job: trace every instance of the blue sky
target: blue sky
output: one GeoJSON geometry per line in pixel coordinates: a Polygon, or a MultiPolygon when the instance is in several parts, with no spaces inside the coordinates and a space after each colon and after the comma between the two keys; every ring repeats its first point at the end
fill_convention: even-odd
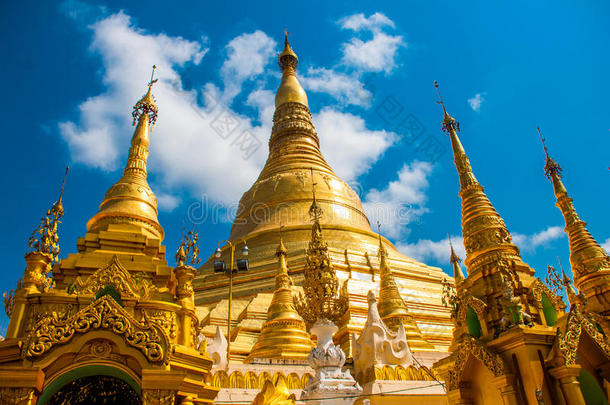
{"type": "Polygon", "coordinates": [[[204,255],[229,235],[231,215],[242,192],[248,189],[264,163],[271,122],[273,96],[280,80],[275,54],[280,49],[285,26],[292,33],[291,42],[300,59],[299,71],[327,160],[360,194],[372,220],[382,220],[383,230],[405,253],[448,270],[446,234],[450,233],[459,243],[460,219],[459,185],[447,138],[440,130],[442,116],[432,82],[438,79],[449,112],[461,122],[461,137],[477,176],[520,247],[524,259],[541,274],[560,257],[568,267],[568,243],[550,185],[543,174],[544,157],[535,127],[541,126],[552,155],[564,169],[564,183],[593,236],[609,250],[610,234],[608,217],[610,128],[608,121],[610,10],[607,2],[435,2],[314,2],[308,3],[270,2],[254,7],[251,2],[149,2],[145,3],[48,2],[4,2],[0,7],[2,102],[0,120],[5,149],[2,175],[4,224],[0,238],[5,269],[0,276],[2,290],[10,290],[23,272],[27,238],[56,197],[66,163],[71,165],[64,200],[66,214],[61,225],[61,258],[76,250],[76,238],[84,236],[86,222],[96,211],[107,188],[119,178],[133,129],[130,122],[131,106],[143,95],[152,64],[157,63],[160,82],[155,91],[160,109],[159,123],[152,134],[148,178],[161,203],[159,218],[165,229],[169,263],[179,241],[183,221],[189,216],[199,222],[200,246],[204,255]],[[225,140],[214,131],[213,120],[221,112],[233,116],[240,128],[225,140]],[[243,131],[261,147],[241,150],[232,141],[243,131]]]}

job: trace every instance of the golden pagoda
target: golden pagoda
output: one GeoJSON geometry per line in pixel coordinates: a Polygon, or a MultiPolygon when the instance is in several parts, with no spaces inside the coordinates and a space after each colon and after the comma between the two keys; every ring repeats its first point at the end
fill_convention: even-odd
{"type": "Polygon", "coordinates": [[[392,331],[396,332],[400,324],[404,325],[407,341],[412,351],[433,351],[434,347],[423,338],[421,333],[401,295],[388,264],[388,254],[379,233],[379,248],[378,255],[380,258],[380,276],[379,299],[377,304],[379,313],[383,321],[392,331]]]}
{"type": "Polygon", "coordinates": [[[281,359],[305,362],[313,346],[304,321],[295,308],[293,301],[292,280],[288,272],[286,256],[287,251],[280,236],[280,241],[276,253],[278,260],[278,270],[275,280],[275,289],[271,303],[268,310],[267,320],[264,324],[250,355],[246,359],[246,363],[253,359],[281,359]]]}
{"type": "MultiPolygon", "coordinates": [[[[151,93],[155,81],[152,76],[147,93],[134,107],[133,118],[136,126],[123,175],[106,193],[98,211],[88,223],[86,236],[77,241],[78,251],[57,263],[58,244],[57,225],[63,213],[62,198],[54,205],[30,240],[32,251],[26,254],[26,270],[14,293],[5,296],[5,307],[11,319],[6,338],[0,345],[0,403],[22,405],[68,403],[92,403],[94,398],[105,398],[114,403],[151,405],[180,403],[185,405],[212,403],[219,391],[209,385],[212,361],[198,342],[199,320],[196,316],[192,283],[196,270],[181,259],[174,271],[166,263],[162,228],[157,219],[157,200],[147,182],[146,169],[150,132],[159,112],[151,93]]],[[[181,246],[181,256],[193,258],[196,248],[189,241],[181,246]]]]}
{"type": "MultiPolygon", "coordinates": [[[[296,72],[298,58],[285,37],[284,50],[278,55],[282,78],[276,96],[268,159],[257,180],[242,196],[229,240],[233,242],[246,239],[249,249],[249,271],[235,274],[233,278],[233,302],[236,307],[232,309],[231,361],[241,362],[249,355],[265,320],[261,315],[267,313],[268,294],[275,289],[276,266],[274,256],[281,223],[283,227],[283,242],[289,254],[287,264],[297,289],[302,285],[311,228],[308,214],[311,201],[311,183],[317,184],[317,203],[325,214],[320,220],[328,247],[328,254],[340,280],[346,280],[349,297],[349,310],[336,336],[347,356],[351,356],[351,333],[361,331],[367,316],[367,292],[380,288],[374,273],[380,274],[380,261],[373,257],[378,245],[378,236],[372,231],[360,199],[347,183],[338,177],[322,156],[319,139],[313,124],[306,94],[299,82],[296,72]]],[[[441,269],[425,265],[399,253],[390,241],[381,238],[392,260],[386,259],[397,288],[412,319],[411,328],[420,330],[419,347],[441,353],[447,350],[451,339],[451,322],[448,310],[440,304],[441,281],[445,276],[441,269]]],[[[216,259],[211,258],[200,267],[195,283],[196,304],[204,317],[203,332],[212,337],[217,326],[225,327],[228,281],[226,277],[214,273],[213,264],[216,259]]],[[[222,249],[223,261],[230,258],[230,247],[225,245],[222,249]]]]}
{"type": "Polygon", "coordinates": [[[569,313],[564,312],[565,307],[559,295],[558,283],[550,287],[534,276],[534,271],[521,260],[518,249],[513,243],[504,222],[493,207],[474,175],[468,158],[458,136],[459,124],[447,112],[441,98],[440,103],[443,108],[443,130],[450,138],[460,184],[460,196],[462,200],[462,224],[468,274],[465,279],[459,265],[459,259],[451,247],[451,261],[454,267],[455,288],[445,281],[444,301],[452,310],[455,327],[450,356],[435,363],[435,368],[446,382],[448,404],[526,404],[530,405],[549,404],[581,405],[607,402],[607,395],[602,392],[599,383],[606,379],[604,386],[608,387],[610,364],[610,348],[608,340],[594,325],[595,318],[591,316],[582,299],[575,299],[576,293],[570,290],[569,283],[565,281],[571,305],[569,313]]]}
{"type": "MultiPolygon", "coordinates": [[[[542,141],[546,159],[545,164],[545,174],[552,184],[557,201],[556,205],[563,215],[566,224],[565,231],[569,236],[570,256],[570,262],[574,277],[574,282],[579,291],[584,294],[588,302],[588,309],[604,317],[610,316],[610,257],[591,235],[586,227],[586,223],[580,219],[561,179],[562,168],[549,156],[545,141],[538,127],[538,131],[542,141]]],[[[606,320],[605,327],[610,327],[610,323],[606,320]]]]}

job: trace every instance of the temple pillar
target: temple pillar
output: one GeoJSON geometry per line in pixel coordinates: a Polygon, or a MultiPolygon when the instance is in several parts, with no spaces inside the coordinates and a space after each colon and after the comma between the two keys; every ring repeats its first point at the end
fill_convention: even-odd
{"type": "Polygon", "coordinates": [[[514,386],[515,382],[515,375],[503,375],[493,379],[493,382],[499,390],[500,390],[503,402],[503,405],[519,405],[517,393],[514,386]]]}
{"type": "Polygon", "coordinates": [[[581,365],[564,365],[549,370],[550,374],[560,382],[560,386],[566,401],[566,405],[585,405],[585,403],[579,383],[577,379],[581,369],[581,365]]]}
{"type": "Polygon", "coordinates": [[[460,383],[460,387],[452,390],[448,391],[447,395],[448,403],[450,405],[473,405],[474,403],[472,397],[472,391],[468,383],[460,383]]]}

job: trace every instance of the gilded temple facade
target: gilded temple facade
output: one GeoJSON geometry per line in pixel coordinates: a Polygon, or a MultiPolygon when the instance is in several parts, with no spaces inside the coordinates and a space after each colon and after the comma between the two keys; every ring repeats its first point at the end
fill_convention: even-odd
{"type": "Polygon", "coordinates": [[[147,159],[150,132],[157,118],[157,110],[151,91],[154,81],[151,77],[148,93],[134,106],[133,117],[136,126],[123,175],[106,193],[97,213],[88,221],[86,235],[78,239],[76,252],[57,262],[59,250],[57,229],[63,210],[61,195],[30,239],[31,251],[25,255],[26,269],[15,290],[5,296],[5,308],[10,321],[6,337],[0,344],[0,403],[13,405],[119,403],[126,404],[195,404],[212,403],[219,390],[210,385],[212,360],[198,340],[199,324],[195,309],[192,282],[196,270],[186,263],[193,257],[192,244],[185,243],[175,268],[168,267],[163,244],[163,229],[157,219],[157,199],[147,183],[147,159]]]}
{"type": "Polygon", "coordinates": [[[0,404],[39,405],[95,403],[118,398],[122,404],[185,405],[219,402],[225,404],[366,403],[378,404],[573,405],[607,404],[610,391],[610,259],[579,217],[563,183],[559,166],[547,153],[545,169],[566,224],[574,281],[549,266],[544,283],[523,259],[505,223],[478,181],[459,137],[459,123],[443,108],[442,128],[451,143],[462,199],[462,230],[466,252],[464,271],[451,245],[447,249],[454,276],[400,254],[390,241],[372,230],[357,194],[331,170],[321,153],[306,94],[296,75],[298,60],[287,39],[278,60],[283,75],[277,93],[267,161],[254,185],[244,194],[227,243],[199,267],[197,231],[184,234],[172,269],[166,259],[163,228],[157,218],[157,200],[147,181],[147,159],[151,132],[159,113],[152,95],[153,79],[132,112],[135,129],[122,177],[107,191],[97,213],[87,222],[87,233],[77,241],[77,251],[60,260],[58,226],[63,215],[62,193],[32,234],[23,277],[3,301],[10,321],[5,340],[0,341],[0,404]],[[227,277],[246,243],[250,265],[227,277]],[[302,400],[321,386],[332,394],[316,402],[302,400]],[[330,323],[338,330],[319,340],[314,330],[330,323]],[[332,374],[323,356],[339,359],[332,374]],[[569,306],[560,298],[565,290],[569,306]]]}

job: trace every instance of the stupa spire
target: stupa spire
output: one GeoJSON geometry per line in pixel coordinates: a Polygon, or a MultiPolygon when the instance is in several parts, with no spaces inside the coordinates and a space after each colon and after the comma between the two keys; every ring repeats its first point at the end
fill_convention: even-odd
{"type": "Polygon", "coordinates": [[[302,317],[297,313],[293,301],[292,288],[293,282],[288,273],[287,260],[287,252],[282,239],[280,230],[280,238],[276,253],[278,260],[278,268],[275,278],[275,289],[272,300],[267,312],[267,320],[264,324],[260,334],[246,362],[256,359],[268,359],[273,358],[305,361],[313,345],[306,329],[306,325],[302,317]]]}
{"type": "Polygon", "coordinates": [[[153,70],[146,94],[134,105],[132,114],[136,128],[133,135],[126,164],[122,177],[107,191],[97,214],[88,221],[87,231],[97,231],[106,229],[109,224],[118,223],[129,223],[143,229],[148,233],[163,240],[164,232],[157,218],[157,200],[147,181],[147,163],[150,132],[157,119],[158,109],[152,95],[152,86],[159,80],[154,78],[155,65],[153,70]]]}
{"type": "Polygon", "coordinates": [[[411,349],[417,351],[423,351],[434,350],[434,346],[425,340],[417,324],[410,313],[406,304],[401,295],[388,263],[388,254],[383,244],[380,232],[380,223],[378,222],[379,247],[378,254],[380,261],[380,266],[379,270],[380,276],[379,299],[377,303],[378,312],[385,324],[394,332],[398,331],[400,323],[404,326],[407,340],[411,349]]]}
{"type": "Polygon", "coordinates": [[[442,107],[444,115],[442,129],[450,138],[456,167],[458,172],[460,184],[460,196],[462,200],[462,229],[466,254],[465,263],[469,273],[474,273],[484,265],[498,260],[499,257],[497,253],[502,252],[502,258],[511,261],[521,261],[519,250],[513,243],[509,232],[503,220],[493,206],[484,192],[484,188],[480,185],[475,176],[463,146],[457,134],[460,130],[459,123],[448,114],[440,94],[438,83],[435,80],[434,85],[439,95],[439,103],[442,107]]]}
{"type": "Polygon", "coordinates": [[[454,250],[451,239],[452,238],[448,237],[450,246],[450,263],[452,263],[454,271],[454,278],[456,286],[465,280],[465,277],[460,266],[461,259],[454,250]]]}
{"type": "MultiPolygon", "coordinates": [[[[581,288],[579,284],[579,278],[587,274],[604,271],[609,273],[608,276],[610,280],[610,258],[605,251],[592,236],[589,232],[584,221],[580,219],[577,212],[574,207],[572,198],[568,196],[566,189],[562,181],[562,169],[549,155],[545,140],[541,133],[540,128],[537,128],[543,147],[545,154],[545,175],[550,180],[553,185],[555,195],[557,200],[556,205],[560,210],[563,215],[566,224],[565,231],[568,235],[570,248],[570,260],[576,284],[581,288]]],[[[586,295],[589,292],[587,288],[582,288],[586,295]]]]}

